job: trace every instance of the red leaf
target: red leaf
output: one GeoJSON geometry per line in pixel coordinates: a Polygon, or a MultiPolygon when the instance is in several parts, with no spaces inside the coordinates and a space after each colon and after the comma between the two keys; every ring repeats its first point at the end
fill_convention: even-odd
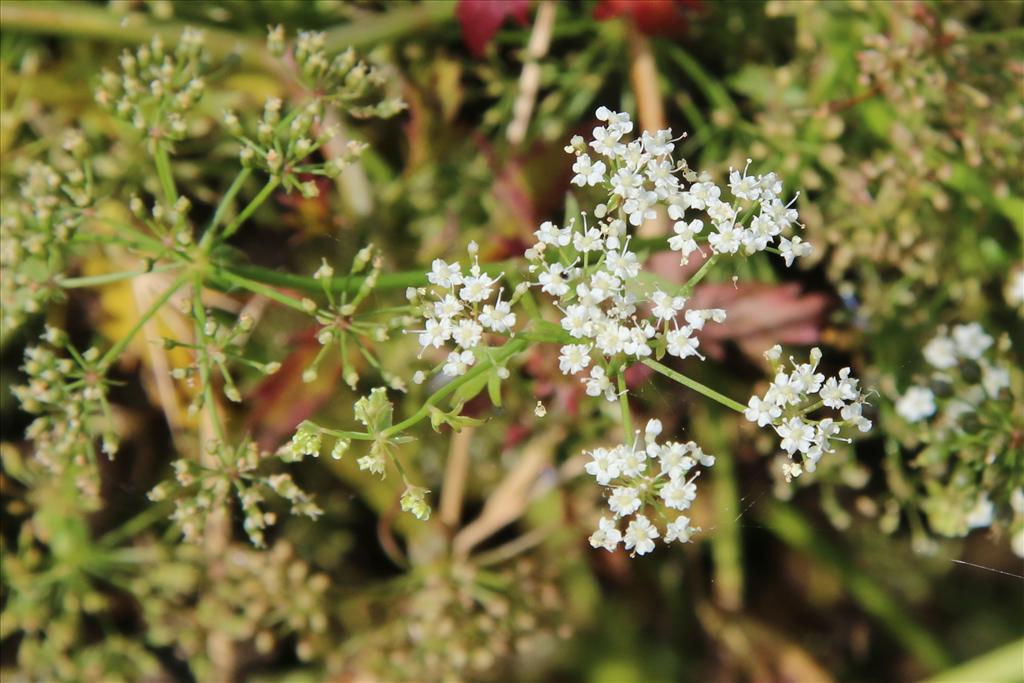
{"type": "Polygon", "coordinates": [[[521,25],[525,26],[528,22],[529,0],[459,0],[456,10],[456,14],[461,25],[464,40],[474,56],[479,57],[483,55],[487,46],[505,21],[510,15],[521,25]]]}
{"type": "Polygon", "coordinates": [[[689,24],[689,15],[702,6],[700,0],[600,0],[594,12],[594,18],[600,21],[618,17],[630,18],[639,30],[645,34],[668,36],[685,33],[689,24]]]}
{"type": "Polygon", "coordinates": [[[732,340],[751,358],[758,359],[762,353],[775,343],[802,345],[810,345],[819,341],[826,311],[831,303],[825,294],[813,292],[801,292],[798,283],[770,285],[752,283],[736,286],[729,284],[705,284],[697,287],[687,307],[700,308],[725,308],[729,314],[723,324],[708,324],[700,334],[701,348],[714,358],[724,357],[723,341],[732,340]]]}

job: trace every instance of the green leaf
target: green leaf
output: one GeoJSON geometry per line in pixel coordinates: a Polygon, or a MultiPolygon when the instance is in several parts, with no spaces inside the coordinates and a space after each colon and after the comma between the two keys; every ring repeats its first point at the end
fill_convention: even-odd
{"type": "Polygon", "coordinates": [[[452,405],[453,407],[467,402],[477,396],[487,385],[489,373],[486,372],[474,377],[458,387],[452,396],[452,405]]]}
{"type": "Polygon", "coordinates": [[[501,379],[496,372],[493,372],[488,375],[487,386],[489,397],[492,403],[496,407],[502,407],[501,386],[501,379]]]}
{"type": "Polygon", "coordinates": [[[460,415],[455,412],[446,412],[432,406],[430,409],[430,418],[432,426],[435,431],[440,431],[440,427],[446,424],[452,428],[456,432],[467,426],[474,426],[484,424],[485,420],[460,415]]]}
{"type": "Polygon", "coordinates": [[[372,390],[369,396],[360,398],[354,406],[355,418],[366,427],[368,433],[373,434],[380,433],[392,425],[393,406],[387,398],[385,388],[377,387],[372,390]]]}

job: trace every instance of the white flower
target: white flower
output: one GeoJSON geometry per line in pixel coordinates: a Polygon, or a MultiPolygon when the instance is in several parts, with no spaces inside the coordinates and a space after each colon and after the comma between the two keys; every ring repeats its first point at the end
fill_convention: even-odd
{"type": "Polygon", "coordinates": [[[560,263],[552,263],[538,277],[538,282],[541,286],[543,292],[559,297],[565,295],[570,289],[565,279],[566,270],[560,263]]]}
{"type": "Polygon", "coordinates": [[[641,475],[646,471],[647,463],[647,455],[645,450],[639,450],[623,445],[621,445],[612,452],[617,458],[617,462],[620,470],[620,474],[626,477],[637,477],[641,475]]]}
{"type": "Polygon", "coordinates": [[[583,232],[576,232],[573,236],[573,245],[576,250],[581,253],[587,253],[601,250],[603,243],[601,231],[595,228],[591,228],[583,232]]]}
{"type": "Polygon", "coordinates": [[[614,487],[608,500],[609,508],[619,517],[625,516],[631,514],[639,509],[642,503],[640,498],[638,489],[631,487],[614,487]]]}
{"type": "Polygon", "coordinates": [[[952,334],[959,356],[975,360],[979,359],[982,355],[993,343],[993,338],[986,333],[978,322],[954,326],[952,334]]]}
{"type": "Polygon", "coordinates": [[[618,142],[625,131],[615,128],[595,127],[593,130],[593,141],[589,144],[595,151],[604,156],[609,157],[617,157],[624,149],[624,145],[618,142]]]}
{"type": "Polygon", "coordinates": [[[484,326],[496,332],[502,333],[507,331],[514,327],[517,318],[515,313],[511,313],[511,306],[509,302],[499,300],[493,305],[487,304],[483,306],[479,318],[480,323],[484,326]]]}
{"type": "Polygon", "coordinates": [[[622,539],[622,533],[616,528],[614,520],[602,517],[599,522],[599,528],[589,537],[589,541],[592,547],[597,548],[602,548],[610,552],[614,551],[622,539]]]}
{"type": "Polygon", "coordinates": [[[689,326],[684,327],[668,331],[665,336],[667,343],[667,352],[671,355],[681,358],[686,358],[690,356],[697,356],[702,359],[704,358],[697,350],[700,341],[695,337],[691,336],[691,330],[689,326]]]}
{"type": "Polygon", "coordinates": [[[646,220],[657,218],[657,213],[653,207],[658,200],[657,194],[649,191],[641,191],[634,194],[634,196],[626,200],[623,205],[623,209],[629,217],[629,222],[634,226],[639,226],[646,220]]]}
{"type": "Polygon", "coordinates": [[[674,148],[671,129],[664,129],[652,134],[646,131],[642,135],[642,142],[645,150],[653,156],[662,156],[671,154],[674,148]]]}
{"type": "Polygon", "coordinates": [[[419,335],[418,340],[421,346],[425,348],[429,346],[436,348],[440,348],[451,336],[452,332],[450,324],[446,321],[440,322],[434,319],[426,319],[425,324],[425,328],[419,335]]]}
{"type": "Polygon", "coordinates": [[[624,134],[630,133],[633,129],[633,125],[628,114],[624,113],[615,112],[604,106],[599,106],[595,114],[598,120],[605,122],[610,127],[612,127],[620,131],[624,134]]]}
{"type": "Polygon", "coordinates": [[[763,427],[774,422],[782,413],[782,409],[775,403],[763,400],[757,396],[752,396],[744,413],[745,418],[752,422],[756,422],[758,426],[763,427]]]}
{"type": "Polygon", "coordinates": [[[460,314],[463,308],[463,304],[450,293],[438,301],[434,302],[433,307],[433,312],[435,316],[443,321],[448,322],[460,314]]]}
{"type": "Polygon", "coordinates": [[[678,313],[685,305],[686,299],[680,296],[672,297],[667,293],[659,290],[652,293],[651,300],[655,305],[652,309],[652,314],[657,318],[665,321],[674,319],[678,313]]]}
{"type": "Polygon", "coordinates": [[[691,482],[687,482],[681,479],[673,479],[664,485],[659,494],[667,507],[679,510],[685,510],[690,507],[697,494],[697,489],[695,483],[691,482]]]}
{"type": "Polygon", "coordinates": [[[722,191],[715,184],[708,182],[699,182],[693,184],[685,195],[687,196],[688,205],[692,208],[699,210],[705,209],[709,203],[718,201],[722,191]]]}
{"type": "Polygon", "coordinates": [[[785,261],[787,267],[790,267],[796,258],[807,256],[812,252],[812,245],[802,240],[798,234],[791,239],[782,236],[779,241],[779,250],[785,261]]]}
{"type": "Polygon", "coordinates": [[[640,269],[640,265],[635,253],[627,251],[619,252],[611,251],[606,254],[605,266],[618,277],[627,280],[635,278],[639,275],[640,269]]]}
{"type": "Polygon", "coordinates": [[[592,307],[584,306],[579,304],[575,304],[568,307],[565,311],[561,323],[562,328],[574,337],[583,338],[588,336],[593,326],[594,315],[592,307]]]}
{"type": "MultiPolygon", "coordinates": [[[[674,223],[674,229],[675,235],[670,238],[668,242],[670,249],[680,252],[681,256],[684,261],[695,251],[699,248],[695,239],[696,235],[702,231],[704,226],[703,221],[698,218],[688,222],[680,220],[674,223]]],[[[670,207],[670,213],[672,208],[676,207],[670,207]]]]}
{"type": "Polygon", "coordinates": [[[469,350],[463,352],[455,351],[450,352],[442,369],[443,374],[450,377],[455,377],[463,375],[467,372],[469,367],[473,365],[475,361],[475,355],[469,350]]]}
{"type": "Polygon", "coordinates": [[[983,360],[981,361],[982,375],[982,385],[990,397],[994,399],[998,397],[1002,389],[1010,388],[1010,376],[1007,368],[993,365],[983,360]]]}
{"type": "Polygon", "coordinates": [[[899,415],[909,422],[914,423],[922,420],[934,414],[936,409],[934,394],[929,388],[917,386],[912,386],[907,391],[896,403],[896,410],[899,415]]]}
{"type": "MultiPolygon", "coordinates": [[[[714,251],[721,253],[735,253],[739,250],[743,233],[732,224],[722,224],[717,227],[717,231],[710,234],[707,241],[714,251]]],[[[788,266],[791,259],[787,259],[788,266]]]]}
{"type": "MultiPolygon", "coordinates": [[[[759,178],[746,175],[746,167],[742,173],[738,171],[730,169],[729,180],[730,190],[735,197],[750,201],[755,201],[759,199],[761,195],[761,186],[759,182],[759,178]]],[[[749,168],[750,160],[747,160],[747,167],[749,168]]]]}
{"type": "Polygon", "coordinates": [[[442,287],[449,288],[459,284],[462,282],[461,266],[457,263],[448,264],[441,259],[436,259],[432,262],[431,271],[427,276],[428,282],[442,287]]]}
{"type": "Polygon", "coordinates": [[[806,452],[810,447],[815,434],[814,428],[799,417],[792,417],[775,428],[781,439],[780,446],[790,455],[798,451],[802,453],[806,452]]]}
{"type": "Polygon", "coordinates": [[[464,277],[459,297],[465,301],[472,303],[480,302],[489,298],[496,280],[489,277],[488,275],[481,273],[482,274],[464,277]]]}
{"type": "Polygon", "coordinates": [[[603,486],[607,485],[614,479],[620,475],[620,471],[617,453],[604,448],[598,448],[591,451],[591,461],[585,465],[585,471],[596,479],[599,484],[603,486]]]}
{"type": "Polygon", "coordinates": [[[588,154],[580,154],[571,169],[576,173],[571,182],[579,186],[594,186],[604,181],[604,176],[606,169],[604,162],[599,160],[594,164],[588,154]]]}
{"type": "Polygon", "coordinates": [[[544,221],[534,233],[539,242],[553,246],[560,247],[565,247],[571,242],[572,236],[572,228],[568,227],[560,229],[550,221],[544,221]]]}
{"type": "Polygon", "coordinates": [[[932,339],[924,346],[923,351],[924,358],[929,364],[938,369],[949,369],[957,365],[956,344],[948,337],[944,335],[938,335],[932,339]]]}
{"type": "Polygon", "coordinates": [[[860,401],[845,406],[840,410],[840,415],[843,420],[856,426],[862,432],[870,431],[872,424],[871,420],[867,419],[862,415],[863,405],[860,401]]]}
{"type": "Polygon", "coordinates": [[[603,393],[610,402],[616,400],[613,388],[609,379],[606,374],[605,369],[601,366],[594,366],[591,369],[589,378],[585,380],[586,390],[587,395],[595,397],[599,396],[603,393]],[[611,397],[609,399],[609,393],[611,393],[611,397]]]}
{"type": "Polygon", "coordinates": [[[481,339],[483,331],[483,327],[471,318],[465,318],[454,325],[451,336],[453,340],[456,344],[464,349],[471,349],[478,345],[481,339]]]}
{"type": "Polygon", "coordinates": [[[576,344],[566,345],[561,347],[561,353],[559,359],[559,365],[560,371],[564,374],[577,374],[586,368],[590,363],[590,355],[591,347],[587,345],[576,344]]]}
{"type": "Polygon", "coordinates": [[[624,536],[625,546],[627,550],[634,549],[636,554],[643,555],[653,551],[655,547],[654,539],[658,538],[660,535],[656,527],[643,515],[637,515],[629,524],[624,536]]]}
{"type": "Polygon", "coordinates": [[[692,533],[699,530],[690,526],[690,518],[684,515],[678,515],[675,520],[666,526],[666,532],[664,538],[665,542],[669,543],[677,540],[682,543],[686,543],[690,541],[692,533]]]}

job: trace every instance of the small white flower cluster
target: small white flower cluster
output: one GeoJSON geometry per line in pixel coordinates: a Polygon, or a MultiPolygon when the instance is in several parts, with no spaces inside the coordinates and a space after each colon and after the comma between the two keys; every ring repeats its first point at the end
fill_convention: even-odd
{"type": "Polygon", "coordinates": [[[702,472],[697,466],[710,467],[716,462],[714,456],[705,453],[693,442],[682,443],[671,441],[660,444],[656,441],[662,430],[661,421],[654,419],[648,421],[642,438],[638,430],[632,444],[621,444],[611,449],[597,448],[590,452],[591,460],[584,468],[601,485],[609,488],[608,504],[612,517],[602,516],[599,527],[589,539],[593,547],[614,551],[620,543],[634,554],[644,555],[654,550],[656,539],[663,538],[666,543],[677,541],[685,543],[700,529],[692,526],[689,517],[678,513],[690,508],[697,495],[696,480],[702,472]],[[631,516],[624,533],[618,529],[619,521],[631,516]],[[652,518],[660,519],[665,523],[661,529],[652,518]]]}
{"type": "Polygon", "coordinates": [[[861,432],[869,432],[873,423],[862,414],[866,398],[859,386],[859,380],[851,376],[850,367],[842,368],[837,376],[827,378],[817,370],[822,354],[816,347],[811,350],[809,363],[797,363],[790,358],[793,369],[787,372],[779,361],[782,351],[781,346],[777,345],[764,354],[772,364],[775,377],[764,396],[752,396],[744,413],[746,418],[761,427],[771,426],[781,438],[781,447],[791,458],[799,452],[802,462],[788,461],[783,466],[783,473],[788,481],[806,471],[813,472],[822,455],[833,451],[831,440],[844,440],[838,436],[843,426],[854,426],[861,432]],[[814,419],[809,416],[822,408],[829,408],[839,412],[839,420],[832,417],[814,419]]]}
{"type": "MultiPolygon", "coordinates": [[[[950,334],[944,328],[924,346],[923,353],[925,359],[935,370],[933,376],[936,386],[952,388],[957,378],[950,372],[960,366],[959,375],[971,388],[959,393],[957,397],[950,401],[950,408],[955,414],[950,417],[951,422],[962,414],[973,411],[973,407],[987,398],[997,399],[1002,391],[1010,386],[1010,368],[984,357],[994,343],[993,337],[987,334],[978,322],[953,326],[950,334]],[[976,386],[980,379],[980,389],[976,386]]],[[[921,385],[913,385],[896,401],[896,412],[909,423],[917,423],[932,417],[937,411],[936,394],[932,387],[921,385]]]]}
{"type": "Polygon", "coordinates": [[[812,247],[798,236],[788,237],[783,235],[798,223],[798,212],[792,206],[796,196],[787,204],[781,198],[783,182],[775,173],[748,175],[746,170],[730,170],[728,189],[735,201],[722,201],[723,191],[705,174],[697,174],[672,156],[677,138],[673,138],[671,129],[643,133],[638,140],[628,140],[634,126],[628,115],[600,107],[595,114],[605,125],[593,129],[593,139],[588,143],[580,136],[575,136],[565,150],[576,155],[572,182],[579,186],[601,186],[610,192],[607,210],[621,209],[622,217],[635,227],[657,216],[656,206],[663,205],[674,222],[674,235],[669,242],[670,248],[679,252],[684,264],[698,247],[705,225],[703,218],[687,218],[687,211],[697,211],[707,218],[714,230],[706,238],[712,252],[718,254],[753,253],[766,250],[777,242],[778,251],[790,267],[795,258],[808,255],[812,247]],[[591,150],[604,159],[592,160],[591,150]]]}
{"type": "Polygon", "coordinates": [[[589,396],[603,396],[610,401],[617,400],[612,367],[621,365],[621,360],[641,360],[661,351],[680,358],[695,356],[702,359],[696,335],[708,321],[723,323],[726,315],[723,309],[685,309],[687,298],[653,287],[640,280],[641,265],[637,254],[630,250],[625,224],[621,219],[605,220],[592,227],[584,220],[582,226],[557,227],[551,222],[544,222],[535,233],[538,242],[526,252],[530,272],[537,277],[536,286],[556,299],[562,314],[560,326],[577,341],[562,346],[559,361],[560,371],[566,375],[580,375],[589,396]],[[556,252],[559,258],[551,263],[545,260],[548,252],[556,252]],[[680,327],[678,319],[681,314],[686,323],[680,327]]]}
{"type": "Polygon", "coordinates": [[[423,330],[414,330],[423,349],[431,348],[440,349],[450,340],[457,348],[450,352],[442,368],[443,375],[455,377],[465,374],[477,361],[477,353],[486,354],[485,334],[489,332],[511,335],[518,319],[511,308],[516,298],[502,300],[504,289],[498,286],[501,275],[491,276],[482,269],[479,263],[477,243],[471,242],[467,247],[473,263],[468,272],[464,272],[460,263],[448,263],[441,259],[435,259],[427,278],[432,288],[410,288],[406,296],[414,305],[419,304],[425,321],[423,330]]]}

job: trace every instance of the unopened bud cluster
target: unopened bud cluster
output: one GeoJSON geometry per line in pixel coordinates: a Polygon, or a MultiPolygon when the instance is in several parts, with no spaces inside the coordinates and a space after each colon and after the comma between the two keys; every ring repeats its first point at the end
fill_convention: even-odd
{"type": "Polygon", "coordinates": [[[22,325],[28,317],[43,311],[47,303],[63,296],[57,281],[69,267],[71,239],[80,228],[93,204],[94,188],[92,170],[84,138],[79,131],[71,131],[66,135],[64,150],[69,154],[59,154],[52,165],[35,160],[18,170],[22,182],[15,188],[5,189],[0,200],[0,279],[0,336],[5,336],[22,325]]]}
{"type": "Polygon", "coordinates": [[[120,57],[120,71],[103,70],[95,96],[97,102],[130,124],[154,143],[183,140],[188,132],[185,116],[203,96],[206,86],[205,76],[208,66],[203,46],[204,36],[201,30],[186,28],[175,47],[167,47],[158,34],[149,44],[140,46],[135,52],[125,50],[120,57]]]}
{"type": "Polygon", "coordinates": [[[262,451],[253,442],[243,441],[237,448],[230,450],[218,443],[209,443],[210,456],[207,460],[208,465],[201,465],[191,460],[181,459],[173,463],[175,477],[160,484],[150,491],[149,498],[155,502],[174,499],[175,509],[171,516],[187,542],[200,542],[212,514],[231,507],[232,500],[237,500],[244,519],[243,527],[253,545],[262,548],[265,544],[264,530],[277,522],[277,515],[266,508],[267,501],[276,498],[288,501],[291,514],[317,519],[323,512],[308,495],[285,473],[268,473],[266,462],[274,457],[270,454],[262,451]]]}

